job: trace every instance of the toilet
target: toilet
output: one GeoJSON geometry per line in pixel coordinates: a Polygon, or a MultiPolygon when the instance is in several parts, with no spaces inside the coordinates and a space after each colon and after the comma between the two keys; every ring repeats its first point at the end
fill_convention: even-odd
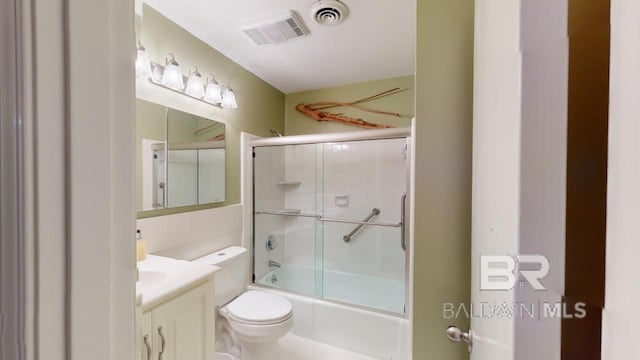
{"type": "Polygon", "coordinates": [[[222,269],[215,274],[214,289],[215,287],[214,299],[219,315],[223,318],[230,329],[226,329],[240,348],[242,360],[279,360],[277,344],[279,339],[288,333],[293,324],[292,304],[284,297],[268,292],[253,290],[247,291],[250,267],[247,249],[236,246],[231,246],[192,261],[218,266],[222,269]]]}

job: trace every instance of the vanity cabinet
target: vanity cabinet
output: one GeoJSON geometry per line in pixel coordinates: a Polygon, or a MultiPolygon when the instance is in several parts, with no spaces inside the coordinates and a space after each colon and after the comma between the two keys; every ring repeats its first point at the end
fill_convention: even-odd
{"type": "Polygon", "coordinates": [[[215,316],[213,304],[213,282],[208,282],[149,309],[142,314],[141,325],[141,360],[213,360],[214,356],[215,323],[215,316]]]}

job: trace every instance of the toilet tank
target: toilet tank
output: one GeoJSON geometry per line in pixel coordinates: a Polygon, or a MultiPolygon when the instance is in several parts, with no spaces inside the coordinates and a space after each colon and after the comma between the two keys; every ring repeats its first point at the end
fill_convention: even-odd
{"type": "Polygon", "coordinates": [[[215,289],[214,298],[215,306],[221,306],[226,304],[234,298],[245,292],[249,281],[250,264],[247,249],[239,246],[231,246],[194,260],[192,261],[217,266],[222,269],[215,274],[214,289],[215,289]]]}

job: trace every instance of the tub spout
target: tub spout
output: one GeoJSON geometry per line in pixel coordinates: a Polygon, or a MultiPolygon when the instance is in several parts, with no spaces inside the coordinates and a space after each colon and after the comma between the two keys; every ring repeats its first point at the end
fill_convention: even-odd
{"type": "Polygon", "coordinates": [[[271,260],[269,260],[268,264],[269,268],[273,268],[273,267],[277,268],[281,268],[281,264],[275,261],[271,260]]]}

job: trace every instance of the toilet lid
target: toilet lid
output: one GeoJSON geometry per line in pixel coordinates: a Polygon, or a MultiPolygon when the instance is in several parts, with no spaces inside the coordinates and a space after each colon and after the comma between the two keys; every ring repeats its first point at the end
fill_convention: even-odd
{"type": "Polygon", "coordinates": [[[249,291],[244,293],[227,305],[228,314],[233,318],[240,321],[253,323],[270,324],[277,323],[285,320],[292,315],[292,304],[286,299],[277,295],[261,291],[249,291]]]}

